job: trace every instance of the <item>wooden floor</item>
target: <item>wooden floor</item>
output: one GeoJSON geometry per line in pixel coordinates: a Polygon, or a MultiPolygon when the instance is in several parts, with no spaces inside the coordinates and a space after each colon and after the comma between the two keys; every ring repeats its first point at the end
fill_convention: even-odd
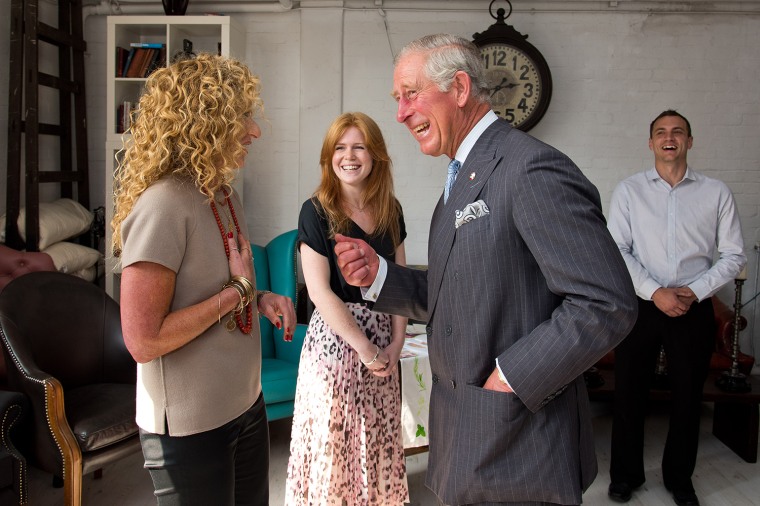
{"type": "MultiPolygon", "coordinates": [[[[693,481],[702,506],[741,506],[760,505],[760,464],[748,464],[733,453],[711,434],[712,420],[712,404],[704,403],[700,447],[697,467],[693,481]]],[[[103,478],[95,481],[91,475],[85,477],[83,505],[88,506],[146,506],[154,504],[151,480],[143,467],[140,453],[105,468],[103,478]]],[[[675,504],[662,484],[660,466],[661,451],[667,428],[667,418],[664,407],[654,406],[647,427],[648,436],[645,457],[647,483],[636,492],[629,504],[635,506],[654,506],[675,504]]],[[[600,471],[598,477],[584,496],[584,505],[612,505],[607,496],[611,417],[608,403],[593,403],[597,453],[600,471]]],[[[290,419],[271,422],[271,505],[282,506],[284,485],[289,447],[290,419]]],[[[428,454],[409,456],[407,462],[411,505],[430,506],[438,504],[432,493],[424,487],[424,477],[428,454]]],[[[51,476],[33,469],[30,473],[30,506],[62,506],[62,491],[51,487],[51,476]]],[[[0,505],[9,505],[9,491],[0,491],[0,505]]]]}

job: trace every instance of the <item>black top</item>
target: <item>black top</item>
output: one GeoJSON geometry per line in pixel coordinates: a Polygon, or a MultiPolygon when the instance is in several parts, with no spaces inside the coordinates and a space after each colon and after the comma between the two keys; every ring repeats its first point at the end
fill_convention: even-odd
{"type": "MultiPolygon", "coordinates": [[[[311,249],[327,258],[330,268],[330,288],[343,302],[366,303],[362,296],[359,288],[349,285],[345,280],[337,266],[334,248],[336,243],[335,239],[329,239],[329,228],[327,218],[321,205],[315,197],[304,202],[299,216],[298,235],[298,242],[307,244],[311,249]]],[[[381,256],[391,262],[395,261],[395,250],[392,240],[389,236],[375,237],[370,238],[357,224],[351,221],[351,228],[346,235],[350,237],[365,240],[381,256]]],[[[399,216],[400,238],[403,243],[407,234],[403,214],[399,216]]]]}

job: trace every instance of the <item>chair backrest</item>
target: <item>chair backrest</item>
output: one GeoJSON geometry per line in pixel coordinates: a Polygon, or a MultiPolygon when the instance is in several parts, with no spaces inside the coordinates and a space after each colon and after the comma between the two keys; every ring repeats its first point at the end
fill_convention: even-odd
{"type": "MultiPolygon", "coordinates": [[[[257,287],[263,290],[269,290],[290,297],[295,305],[297,305],[297,291],[296,248],[297,230],[291,230],[280,235],[271,240],[265,247],[252,244],[257,287]]],[[[262,349],[262,357],[269,358],[276,356],[276,344],[282,341],[282,329],[278,330],[264,317],[260,317],[262,349]]]]}
{"type": "Polygon", "coordinates": [[[118,304],[96,285],[74,276],[57,272],[34,272],[22,276],[9,283],[0,294],[0,334],[6,354],[15,364],[8,363],[8,380],[11,387],[19,380],[13,377],[26,371],[13,371],[17,367],[34,367],[58,379],[65,389],[96,383],[136,383],[136,366],[123,341],[118,304]]]}

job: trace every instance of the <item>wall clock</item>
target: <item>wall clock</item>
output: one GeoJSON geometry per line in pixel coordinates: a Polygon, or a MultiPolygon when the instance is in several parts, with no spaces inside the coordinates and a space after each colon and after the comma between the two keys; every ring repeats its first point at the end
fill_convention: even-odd
{"type": "Polygon", "coordinates": [[[511,13],[512,7],[509,1],[510,11],[505,17],[505,9],[499,8],[495,17],[491,10],[494,0],[489,4],[489,13],[498,21],[485,31],[473,34],[473,42],[479,49],[485,65],[493,110],[513,126],[523,131],[527,131],[537,124],[547,110],[552,95],[552,80],[549,67],[543,56],[531,43],[527,42],[527,35],[523,35],[504,22],[511,13]]]}

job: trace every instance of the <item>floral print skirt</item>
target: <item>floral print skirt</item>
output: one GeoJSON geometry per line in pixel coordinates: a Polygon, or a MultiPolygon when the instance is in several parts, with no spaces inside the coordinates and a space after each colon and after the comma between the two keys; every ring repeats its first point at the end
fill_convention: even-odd
{"type": "MultiPolygon", "coordinates": [[[[409,502],[400,421],[400,390],[398,366],[389,377],[374,376],[360,361],[358,354],[326,324],[316,308],[310,322],[301,355],[291,436],[291,451],[288,466],[285,503],[289,506],[304,505],[317,506],[338,505],[396,505],[409,502]]],[[[372,342],[383,348],[391,342],[391,316],[373,312],[361,304],[345,303],[359,326],[372,342]]]]}

